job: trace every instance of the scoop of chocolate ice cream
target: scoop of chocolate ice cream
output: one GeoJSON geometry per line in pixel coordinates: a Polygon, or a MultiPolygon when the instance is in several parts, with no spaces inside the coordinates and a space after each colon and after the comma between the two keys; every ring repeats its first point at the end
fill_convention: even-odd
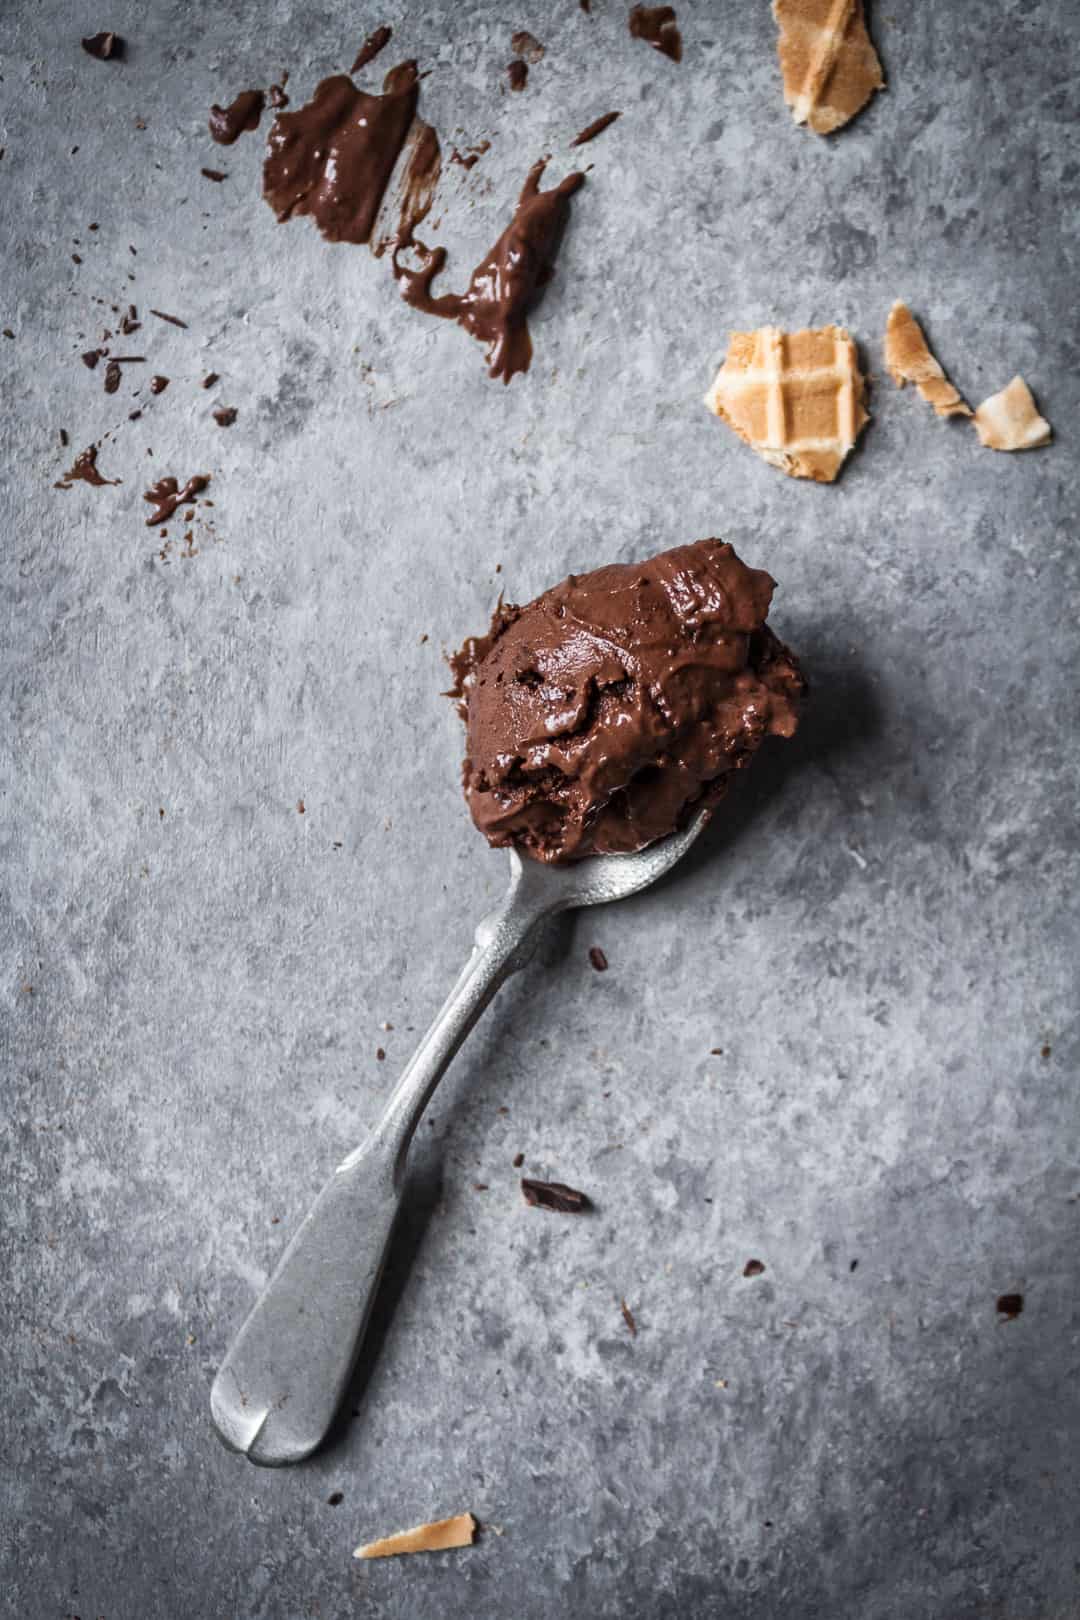
{"type": "Polygon", "coordinates": [[[468,732],[463,786],[474,822],[494,846],[516,845],[531,857],[553,862],[642,848],[681,826],[694,806],[722,797],[732,772],[747,765],[766,736],[793,734],[805,685],[796,660],[765,625],[775,583],[767,573],[744,566],[728,543],[708,538],[636,564],[614,565],[568,578],[524,607],[500,605],[487,635],[469,640],[451,662],[468,732]]]}

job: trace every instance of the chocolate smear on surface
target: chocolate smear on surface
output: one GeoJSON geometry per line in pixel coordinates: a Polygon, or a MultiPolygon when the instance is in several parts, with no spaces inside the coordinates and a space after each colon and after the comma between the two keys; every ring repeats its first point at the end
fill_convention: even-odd
{"type": "Polygon", "coordinates": [[[388,72],[382,96],[359,91],[346,75],[335,75],[320,82],[311,101],[296,111],[279,114],[270,130],[263,173],[263,195],[280,222],[308,213],[327,241],[368,242],[387,186],[412,124],[418,99],[418,75],[415,61],[406,61],[388,72]]]}
{"type": "Polygon", "coordinates": [[[521,1189],[527,1205],[559,1213],[578,1214],[589,1211],[592,1207],[591,1202],[585,1194],[564,1184],[540,1181],[529,1178],[521,1178],[521,1189]]]}
{"type": "Polygon", "coordinates": [[[168,521],[174,514],[179,506],[191,501],[210,484],[210,475],[194,475],[181,487],[175,477],[163,477],[144,493],[144,499],[154,505],[154,511],[146,521],[148,527],[168,521]]]}
{"type": "Polygon", "coordinates": [[[1024,1310],[1024,1296],[1019,1293],[1009,1293],[999,1296],[996,1302],[996,1309],[1003,1318],[1010,1320],[1017,1318],[1024,1310]]]}
{"type": "Polygon", "coordinates": [[[103,31],[91,36],[82,38],[81,44],[84,51],[99,60],[122,59],[125,49],[125,41],[113,31],[103,31]]]}
{"type": "Polygon", "coordinates": [[[508,81],[510,90],[514,92],[520,92],[525,88],[528,78],[528,65],[524,60],[514,59],[507,66],[508,81]]]}
{"type": "Polygon", "coordinates": [[[511,48],[515,56],[523,58],[531,65],[536,65],[543,57],[545,53],[545,48],[532,34],[525,30],[514,32],[511,41],[511,48]]]}
{"type": "Polygon", "coordinates": [[[265,104],[265,96],[263,90],[248,90],[240,93],[228,107],[212,105],[208,121],[209,133],[214,141],[223,145],[232,145],[242,133],[257,130],[265,104]]]}
{"type": "Polygon", "coordinates": [[[743,1269],[743,1273],[744,1278],[752,1278],[762,1275],[765,1271],[765,1265],[758,1259],[752,1258],[747,1261],[743,1269]]]}
{"type": "MultiPolygon", "coordinates": [[[[463,701],[474,682],[478,669],[509,625],[515,621],[520,612],[519,608],[505,605],[500,596],[487,631],[482,635],[467,638],[458,652],[448,655],[447,660],[453,679],[453,686],[443,695],[463,701]]],[[[459,711],[465,717],[464,703],[459,701],[459,711]]]]}
{"type": "Polygon", "coordinates": [[[212,413],[213,419],[220,427],[230,427],[235,421],[238,414],[238,409],[234,407],[218,407],[212,413]]]}
{"type": "Polygon", "coordinates": [[[445,264],[446,250],[421,248],[422,265],[415,271],[399,265],[395,254],[395,273],[402,282],[403,297],[414,307],[436,316],[455,320],[487,347],[489,374],[508,383],[514,374],[528,369],[533,350],[526,318],[553,273],[554,263],[569,214],[569,199],[586,178],[579,171],[569,175],[557,186],[541,192],[539,182],[548,160],[540,159],[529,172],[510,223],[482,263],[475,269],[465,294],[432,295],[430,286],[445,264]]]}
{"type": "Polygon", "coordinates": [[[592,122],[571,141],[570,145],[575,147],[583,145],[592,140],[604,131],[621,116],[621,111],[611,111],[592,122]]]}
{"type": "Polygon", "coordinates": [[[152,395],[161,395],[169,385],[170,379],[164,375],[156,374],[150,380],[149,388],[152,395]]]}
{"type": "Polygon", "coordinates": [[[589,950],[588,955],[590,963],[596,972],[602,972],[607,971],[609,964],[604,952],[599,946],[592,946],[589,950]]]}
{"type": "Polygon", "coordinates": [[[188,329],[188,323],[175,316],[159,310],[151,308],[149,312],[156,317],[179,328],[186,330],[188,329]]]}
{"type": "Polygon", "coordinates": [[[120,484],[120,479],[107,479],[100,472],[97,466],[98,449],[94,444],[79,453],[71,469],[63,475],[62,480],[55,482],[54,487],[60,489],[69,489],[75,481],[83,481],[95,487],[120,484]]]}
{"type": "Polygon", "coordinates": [[[220,171],[207,168],[202,168],[200,172],[204,177],[213,182],[220,183],[224,181],[227,177],[226,173],[220,171]]]}
{"type": "Polygon", "coordinates": [[[676,63],[681,62],[682,52],[681,36],[676,23],[676,12],[672,6],[648,7],[640,4],[632,7],[629,16],[629,30],[632,37],[642,39],[676,63]]]}
{"type": "Polygon", "coordinates": [[[637,1327],[635,1319],[624,1298],[620,1302],[621,1312],[626,1325],[632,1337],[636,1338],[637,1334],[637,1327]]]}
{"type": "Polygon", "coordinates": [[[385,48],[392,36],[392,28],[388,25],[382,25],[373,32],[363,43],[350,69],[350,75],[358,72],[375,58],[385,48]]]}
{"type": "Polygon", "coordinates": [[[430,211],[441,172],[441,151],[437,135],[433,127],[417,119],[410,137],[411,147],[404,172],[396,236],[391,242],[381,241],[372,249],[378,258],[388,246],[396,250],[415,245],[414,232],[430,211]]]}

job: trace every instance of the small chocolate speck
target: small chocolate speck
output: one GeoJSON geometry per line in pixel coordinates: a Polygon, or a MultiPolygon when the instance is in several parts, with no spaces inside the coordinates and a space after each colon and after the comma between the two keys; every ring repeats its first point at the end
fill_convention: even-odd
{"type": "Polygon", "coordinates": [[[327,1499],[328,1506],[339,1506],[344,1499],[344,1493],[340,1491],[333,1491],[327,1499]]]}
{"type": "Polygon", "coordinates": [[[1006,1320],[1016,1319],[1024,1310],[1024,1296],[1019,1293],[1008,1293],[998,1297],[996,1303],[997,1312],[1006,1320]]]}
{"type": "Polygon", "coordinates": [[[306,807],[304,799],[300,798],[297,803],[297,810],[298,814],[303,815],[306,813],[306,807]]]}
{"type": "Polygon", "coordinates": [[[382,25],[373,32],[363,43],[350,69],[350,74],[355,74],[375,58],[385,47],[392,36],[392,28],[388,25],[382,25]]]}
{"type": "Polygon", "coordinates": [[[220,183],[224,181],[227,177],[225,172],[207,168],[202,168],[200,172],[204,177],[213,182],[220,183]]]}
{"type": "Polygon", "coordinates": [[[743,1274],[744,1278],[750,1278],[759,1276],[765,1272],[765,1266],[759,1259],[751,1258],[746,1263],[743,1269],[743,1274]]]}
{"type": "Polygon", "coordinates": [[[375,1055],[377,1061],[384,1061],[386,1057],[386,1051],[381,1047],[377,1047],[375,1055]]]}
{"type": "Polygon", "coordinates": [[[94,35],[82,38],[81,43],[83,49],[86,53],[99,60],[122,59],[125,49],[125,41],[113,31],[103,31],[94,35]]]}
{"type": "Polygon", "coordinates": [[[1043,1060],[1048,1060],[1052,1054],[1052,1047],[1048,1044],[1044,1044],[1040,1050],[1040,1055],[1043,1060]]]}
{"type": "Polygon", "coordinates": [[[521,30],[514,33],[511,39],[511,49],[515,56],[523,58],[532,65],[536,64],[544,57],[544,47],[532,34],[525,30],[521,30]]]}
{"type": "Polygon", "coordinates": [[[220,427],[229,427],[235,422],[238,412],[237,407],[222,407],[215,408],[212,414],[213,418],[220,427]]]}
{"type": "Polygon", "coordinates": [[[473,1191],[481,1192],[489,1190],[489,1185],[481,1182],[473,1182],[473,1191]]]}
{"type": "Polygon", "coordinates": [[[129,421],[135,421],[141,419],[142,413],[142,409],[137,409],[129,413],[129,421]]]}
{"type": "MultiPolygon", "coordinates": [[[[179,318],[167,313],[151,308],[150,313],[168,323],[183,329],[187,329],[187,323],[179,318]]],[[[130,251],[134,252],[134,248],[130,251]]]]}
{"type": "Polygon", "coordinates": [[[854,1273],[857,1268],[859,1263],[858,1259],[852,1259],[849,1264],[849,1272],[854,1273]]]}
{"type": "Polygon", "coordinates": [[[513,1157],[512,1164],[515,1169],[521,1168],[524,1165],[524,1152],[519,1152],[513,1157]]]}
{"type": "Polygon", "coordinates": [[[710,1049],[710,1055],[723,1055],[723,1049],[718,1047],[710,1049]]]}
{"type": "Polygon", "coordinates": [[[201,385],[204,389],[208,389],[214,385],[219,379],[219,374],[211,372],[203,380],[201,385]]]}
{"type": "Polygon", "coordinates": [[[510,91],[519,92],[525,88],[528,78],[528,64],[522,60],[516,59],[508,63],[507,72],[510,91]]]}
{"type": "Polygon", "coordinates": [[[589,960],[593,968],[598,972],[602,972],[607,971],[609,965],[605,954],[601,948],[597,946],[591,946],[588,953],[589,960]]]}
{"type": "Polygon", "coordinates": [[[531,1206],[558,1213],[578,1214],[586,1212],[592,1208],[591,1201],[583,1192],[557,1182],[544,1182],[530,1178],[522,1178],[520,1185],[525,1202],[531,1206]]]}
{"type": "Polygon", "coordinates": [[[625,1299],[621,1299],[620,1305],[622,1316],[630,1333],[631,1337],[636,1338],[638,1330],[635,1319],[625,1299]]]}
{"type": "Polygon", "coordinates": [[[90,232],[96,232],[99,228],[99,224],[95,222],[91,222],[87,227],[90,232]]]}
{"type": "Polygon", "coordinates": [[[289,98],[285,91],[283,84],[271,84],[268,93],[269,104],[276,110],[282,109],[289,105],[289,98]]]}
{"type": "Polygon", "coordinates": [[[71,257],[73,262],[77,265],[81,265],[83,261],[80,255],[76,253],[72,253],[71,257]]]}
{"type": "Polygon", "coordinates": [[[162,375],[154,375],[151,379],[149,384],[150,392],[154,395],[160,395],[169,385],[170,378],[162,375]]]}

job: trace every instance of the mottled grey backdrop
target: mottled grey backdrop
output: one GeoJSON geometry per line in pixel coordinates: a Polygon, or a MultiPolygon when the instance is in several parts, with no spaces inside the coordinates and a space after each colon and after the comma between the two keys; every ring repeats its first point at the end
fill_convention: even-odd
{"type": "Polygon", "coordinates": [[[1077,278],[1076,7],[1066,0],[874,8],[889,90],[830,143],[794,127],[783,107],[767,6],[682,5],[682,67],[629,40],[621,3],[386,6],[8,0],[0,71],[3,375],[3,1097],[0,1606],[21,1620],[350,1616],[738,1620],[1060,1620],[1080,1614],[1080,1352],[1076,1033],[1077,278]],[[815,697],[799,740],[759,762],[701,852],[660,890],[565,928],[489,1014],[436,1099],[353,1416],[318,1461],[270,1474],[224,1452],[208,1425],[208,1389],[219,1358],[316,1188],[362,1133],[455,973],[506,872],[466,820],[441,649],[484,623],[499,589],[523,600],[565,573],[714,533],[780,580],[773,622],[805,657],[815,697]],[[528,164],[613,106],[625,116],[594,145],[527,377],[496,386],[466,334],[401,306],[384,262],[274,220],[259,198],[260,135],[222,153],[205,135],[208,105],[287,69],[300,100],[382,20],[427,69],[422,104],[445,138],[493,142],[473,172],[447,171],[435,234],[464,273],[499,232],[528,164]],[[729,327],[847,322],[874,376],[871,428],[837,487],[796,485],[762,464],[700,406],[729,327]],[[1050,450],[996,456],[883,376],[881,332],[896,295],[918,311],[956,383],[976,402],[1021,371],[1058,433],[1050,450]],[[151,474],[214,474],[193,557],[161,561],[140,495],[151,474]],[[372,1566],[349,1560],[357,1541],[468,1507],[487,1527],[472,1551],[372,1566]],[[145,322],[117,396],[78,363],[105,313],[94,299],[137,302],[145,322]],[[598,1212],[578,1222],[525,1209],[510,1161],[521,1150],[530,1170],[587,1188],[598,1212]],[[115,427],[101,460],[116,488],[53,490],[73,451],[115,427]],[[505,93],[509,34],[527,26],[548,46],[523,96],[505,93]],[[130,38],[125,64],[94,62],[77,40],[105,26],[130,38]],[[1018,1321],[995,1314],[1004,1291],[1025,1295],[1018,1321]],[[213,401],[240,407],[227,433],[208,417],[213,401]],[[187,332],[145,316],[151,305],[183,317],[187,332]],[[147,404],[151,368],[173,383],[147,404]]]}

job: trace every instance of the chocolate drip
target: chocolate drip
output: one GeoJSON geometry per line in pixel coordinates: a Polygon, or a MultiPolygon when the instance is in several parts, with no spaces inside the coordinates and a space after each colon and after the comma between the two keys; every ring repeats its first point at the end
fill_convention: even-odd
{"type": "Polygon", "coordinates": [[[209,132],[216,143],[231,146],[243,133],[257,129],[265,104],[265,96],[263,90],[249,90],[240,93],[228,107],[224,108],[216,104],[212,106],[208,122],[209,132]]]}

